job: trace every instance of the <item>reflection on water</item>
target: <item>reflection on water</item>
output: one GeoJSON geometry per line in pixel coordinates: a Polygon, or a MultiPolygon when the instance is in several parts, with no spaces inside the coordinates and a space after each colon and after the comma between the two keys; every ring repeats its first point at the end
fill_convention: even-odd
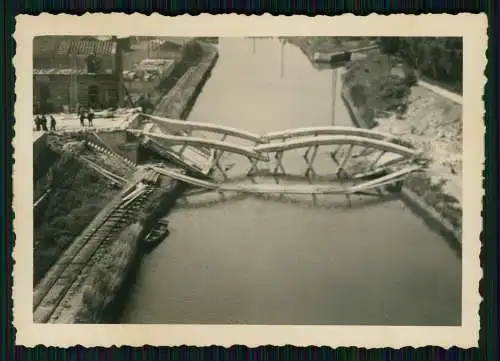
{"type": "MultiPolygon", "coordinates": [[[[460,322],[461,265],[459,260],[440,237],[429,229],[395,197],[377,198],[357,197],[349,209],[343,196],[255,196],[232,194],[203,193],[186,197],[171,214],[171,236],[144,260],[122,322],[133,323],[213,323],[282,324],[339,324],[452,325],[460,322]]],[[[301,51],[290,44],[282,45],[277,39],[234,39],[219,39],[220,59],[190,115],[190,120],[212,122],[260,133],[298,127],[335,124],[351,125],[348,113],[339,96],[338,70],[320,70],[313,68],[301,51]]],[[[301,173],[306,165],[300,155],[291,153],[285,161],[288,168],[301,173]]],[[[230,156],[224,162],[232,163],[235,174],[241,173],[247,165],[242,157],[230,156]]],[[[327,156],[319,155],[317,170],[327,171],[332,164],[327,156]]]]}

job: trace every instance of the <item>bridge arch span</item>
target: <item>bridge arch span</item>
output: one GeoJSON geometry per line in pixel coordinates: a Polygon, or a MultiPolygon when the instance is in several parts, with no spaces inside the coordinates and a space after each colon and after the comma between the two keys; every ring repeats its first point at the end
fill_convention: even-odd
{"type": "Polygon", "coordinates": [[[203,148],[208,148],[240,155],[245,157],[254,158],[264,161],[270,160],[269,158],[252,148],[242,146],[223,141],[214,140],[203,138],[168,135],[148,132],[131,130],[132,133],[138,134],[168,142],[169,145],[173,146],[177,145],[186,146],[191,146],[203,148]]]}
{"type": "Polygon", "coordinates": [[[128,132],[141,136],[162,142],[166,148],[171,148],[173,153],[181,159],[183,151],[188,147],[192,147],[200,149],[208,149],[213,152],[213,156],[207,169],[211,170],[216,168],[220,171],[224,178],[228,178],[225,167],[221,163],[222,156],[226,153],[235,154],[247,159],[250,165],[250,169],[247,173],[253,173],[258,167],[259,161],[269,162],[269,156],[265,154],[255,151],[254,148],[234,144],[224,141],[214,140],[189,136],[178,136],[147,132],[140,130],[136,130],[130,129],[128,132]],[[181,146],[181,150],[177,151],[173,150],[173,146],[181,146]]]}
{"type": "Polygon", "coordinates": [[[357,136],[380,140],[384,140],[392,142],[397,139],[397,138],[390,134],[362,128],[338,126],[320,126],[316,127],[309,127],[290,129],[274,132],[267,133],[262,136],[263,140],[263,143],[270,142],[277,140],[289,140],[295,138],[308,137],[312,136],[335,135],[357,136]]]}
{"type": "Polygon", "coordinates": [[[145,117],[148,118],[160,127],[170,132],[179,133],[183,132],[188,133],[185,135],[189,135],[194,131],[200,131],[222,135],[221,141],[225,141],[229,137],[233,137],[257,144],[261,143],[262,139],[261,135],[246,131],[230,127],[206,123],[186,121],[170,119],[147,114],[141,114],[145,117]]]}
{"type": "Polygon", "coordinates": [[[367,148],[371,148],[397,154],[402,156],[409,157],[415,156],[417,153],[414,149],[389,142],[360,136],[342,135],[336,135],[332,136],[322,136],[305,138],[278,143],[262,144],[254,147],[254,151],[261,153],[270,153],[281,152],[295,149],[306,148],[316,146],[344,145],[359,146],[367,148]]]}

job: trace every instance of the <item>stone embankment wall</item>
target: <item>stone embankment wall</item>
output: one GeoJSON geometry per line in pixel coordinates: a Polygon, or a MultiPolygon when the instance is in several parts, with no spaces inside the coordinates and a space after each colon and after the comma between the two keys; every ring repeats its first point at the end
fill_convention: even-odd
{"type": "Polygon", "coordinates": [[[169,117],[177,119],[185,119],[189,113],[210,74],[218,58],[218,52],[211,46],[203,46],[204,52],[203,56],[198,64],[188,69],[184,74],[168,93],[161,99],[157,105],[154,113],[155,115],[169,117]]]}
{"type": "MultiPolygon", "coordinates": [[[[129,226],[107,247],[106,256],[93,266],[78,296],[72,303],[72,309],[66,312],[66,316],[58,322],[71,323],[99,323],[114,317],[121,302],[120,298],[128,296],[123,292],[131,276],[137,271],[135,266],[140,255],[140,247],[141,241],[146,235],[153,224],[173,207],[177,199],[184,192],[185,184],[170,179],[168,186],[162,185],[164,191],[158,196],[158,200],[138,223],[129,226]]],[[[212,46],[203,46],[204,54],[200,62],[188,70],[162,99],[157,106],[156,114],[174,118],[182,119],[186,117],[209,76],[218,58],[218,52],[212,46]]],[[[114,145],[123,140],[123,135],[117,132],[105,135],[114,145]]]]}
{"type": "MultiPolygon", "coordinates": [[[[403,199],[408,206],[420,216],[421,216],[428,225],[435,229],[452,242],[452,246],[458,249],[461,249],[461,230],[456,227],[440,212],[431,204],[427,201],[425,196],[420,195],[415,191],[414,186],[416,182],[412,182],[410,176],[401,192],[403,199]]],[[[364,128],[372,128],[377,125],[375,121],[369,122],[359,115],[359,110],[354,106],[354,102],[349,93],[348,88],[343,88],[341,94],[342,98],[345,103],[355,125],[364,128]]]]}
{"type": "Polygon", "coordinates": [[[341,96],[343,100],[346,104],[349,113],[353,122],[357,127],[370,129],[374,127],[377,123],[373,120],[369,120],[365,119],[359,114],[359,110],[355,107],[353,99],[349,93],[348,89],[344,88],[341,92],[341,96]]]}

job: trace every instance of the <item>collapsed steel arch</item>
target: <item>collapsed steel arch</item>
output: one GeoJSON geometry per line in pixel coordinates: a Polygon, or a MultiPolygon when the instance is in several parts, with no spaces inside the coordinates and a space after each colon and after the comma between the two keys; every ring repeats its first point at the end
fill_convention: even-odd
{"type": "Polygon", "coordinates": [[[283,194],[308,195],[346,195],[348,196],[374,189],[379,189],[383,187],[405,179],[407,175],[418,170],[419,166],[414,166],[409,168],[397,171],[375,180],[368,181],[355,185],[336,186],[328,185],[316,185],[310,184],[306,185],[260,184],[246,184],[234,185],[217,183],[198,179],[175,171],[157,167],[150,167],[156,172],[191,185],[218,192],[234,192],[260,194],[278,193],[283,194]]]}
{"type": "Polygon", "coordinates": [[[309,127],[290,129],[266,133],[262,135],[263,140],[270,142],[276,140],[287,140],[293,138],[328,135],[349,135],[366,137],[372,139],[392,141],[397,138],[392,135],[387,133],[379,132],[368,129],[354,127],[340,126],[319,126],[315,127],[309,127]]]}
{"type": "Polygon", "coordinates": [[[193,147],[208,148],[214,150],[209,169],[217,168],[226,179],[227,177],[226,171],[220,162],[222,157],[226,152],[239,155],[245,158],[249,161],[251,167],[249,172],[254,172],[256,169],[259,161],[269,162],[269,157],[256,151],[251,147],[247,147],[234,144],[224,141],[214,140],[189,136],[177,136],[154,133],[137,130],[129,130],[130,133],[144,136],[166,142],[170,146],[182,145],[182,148],[177,152],[173,152],[180,158],[187,147],[193,147]]]}
{"type": "Polygon", "coordinates": [[[237,154],[247,159],[250,163],[251,167],[247,174],[249,176],[254,175],[258,169],[259,162],[270,162],[270,154],[274,153],[276,161],[273,173],[287,173],[283,164],[283,154],[288,151],[303,148],[307,148],[304,157],[307,164],[306,176],[311,173],[316,174],[313,164],[320,147],[338,146],[336,150],[330,153],[332,159],[338,167],[335,175],[358,179],[377,174],[381,169],[385,170],[390,167],[412,161],[419,153],[414,149],[403,144],[391,135],[375,131],[350,127],[336,127],[338,126],[300,128],[276,132],[267,133],[261,136],[236,129],[203,123],[186,122],[151,116],[147,117],[156,118],[158,122],[164,125],[169,124],[166,130],[176,131],[182,135],[171,135],[140,130],[128,129],[129,132],[160,141],[162,145],[168,148],[175,146],[182,146],[179,151],[172,151],[179,159],[187,146],[196,149],[210,149],[213,153],[208,169],[217,168],[225,179],[229,178],[220,162],[224,153],[237,154]],[[346,170],[346,166],[350,160],[362,156],[371,155],[376,152],[380,152],[376,158],[371,160],[366,171],[359,174],[350,174],[346,170]],[[189,135],[192,130],[201,130],[223,134],[223,138],[219,140],[208,139],[189,135]],[[231,143],[225,140],[228,135],[253,142],[254,146],[244,146],[231,143]],[[341,160],[336,158],[342,147],[347,145],[348,149],[341,160]],[[353,151],[354,147],[361,147],[362,151],[355,155],[353,151]],[[280,138],[282,142],[272,142],[280,138]],[[390,155],[389,159],[381,160],[386,157],[390,155]],[[313,154],[309,157],[311,149],[313,154]]]}
{"type": "Polygon", "coordinates": [[[221,141],[225,141],[229,136],[252,142],[255,144],[262,142],[262,138],[261,135],[242,130],[235,128],[213,124],[178,120],[160,117],[147,114],[141,114],[151,120],[161,128],[174,133],[183,133],[187,136],[190,136],[193,131],[201,131],[218,134],[222,135],[221,141]]]}

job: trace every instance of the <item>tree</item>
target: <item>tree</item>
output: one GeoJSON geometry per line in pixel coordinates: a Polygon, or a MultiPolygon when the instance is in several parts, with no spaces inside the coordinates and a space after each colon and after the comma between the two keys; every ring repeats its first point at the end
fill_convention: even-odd
{"type": "Polygon", "coordinates": [[[393,55],[397,54],[400,48],[400,38],[396,37],[380,37],[378,41],[381,51],[387,54],[393,55]]]}
{"type": "Polygon", "coordinates": [[[461,91],[462,83],[462,73],[463,69],[462,60],[463,50],[462,38],[454,37],[402,37],[398,38],[390,37],[382,37],[378,40],[381,51],[389,56],[396,56],[421,74],[438,81],[451,86],[456,90],[461,91]]]}

